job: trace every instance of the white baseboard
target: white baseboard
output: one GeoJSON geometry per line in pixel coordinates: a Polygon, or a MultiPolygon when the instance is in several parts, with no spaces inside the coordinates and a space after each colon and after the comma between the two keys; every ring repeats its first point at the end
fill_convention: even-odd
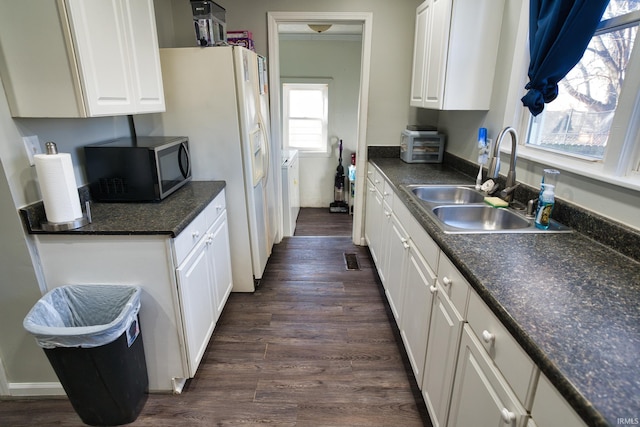
{"type": "Polygon", "coordinates": [[[42,382],[40,383],[9,383],[8,386],[10,396],[21,397],[32,397],[55,396],[67,396],[62,386],[59,382],[42,382]]]}

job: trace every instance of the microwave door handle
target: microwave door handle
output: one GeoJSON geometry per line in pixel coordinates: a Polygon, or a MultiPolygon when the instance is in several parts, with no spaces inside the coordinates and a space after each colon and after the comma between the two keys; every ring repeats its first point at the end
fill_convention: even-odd
{"type": "Polygon", "coordinates": [[[187,178],[190,174],[190,166],[191,168],[189,153],[184,143],[180,145],[178,156],[178,162],[180,170],[184,178],[187,178]],[[184,151],[185,155],[184,157],[186,160],[186,169],[184,166],[182,160],[182,153],[184,151]]]}

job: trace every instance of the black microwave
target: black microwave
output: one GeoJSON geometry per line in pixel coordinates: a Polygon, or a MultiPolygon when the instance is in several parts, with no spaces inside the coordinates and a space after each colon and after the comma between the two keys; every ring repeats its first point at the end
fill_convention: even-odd
{"type": "Polygon", "coordinates": [[[86,171],[92,198],[96,201],[109,202],[135,202],[160,201],[190,181],[192,176],[188,141],[188,137],[139,137],[135,138],[122,138],[88,145],[84,147],[86,171]]]}

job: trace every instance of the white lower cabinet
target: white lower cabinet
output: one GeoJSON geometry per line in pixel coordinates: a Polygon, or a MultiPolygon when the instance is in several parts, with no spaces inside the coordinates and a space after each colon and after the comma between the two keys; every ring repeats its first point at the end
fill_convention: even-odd
{"type": "Polygon", "coordinates": [[[188,362],[189,376],[193,377],[205,351],[215,325],[215,314],[216,308],[214,300],[213,275],[210,258],[210,250],[205,238],[200,241],[187,258],[176,270],[177,274],[179,294],[183,317],[183,322],[188,362]]]}
{"type": "Polygon", "coordinates": [[[463,328],[459,355],[457,364],[449,418],[447,425],[453,427],[484,426],[496,426],[525,427],[528,421],[528,415],[504,379],[495,367],[483,347],[467,323],[463,328]]]}
{"type": "Polygon", "coordinates": [[[433,299],[432,288],[435,284],[435,274],[421,255],[416,246],[410,242],[406,267],[404,284],[405,290],[399,325],[400,331],[408,357],[418,384],[422,384],[424,373],[425,359],[433,299]]]}
{"type": "Polygon", "coordinates": [[[367,243],[374,262],[379,269],[382,264],[382,259],[379,255],[382,237],[382,217],[383,213],[382,200],[382,196],[380,192],[372,181],[368,179],[367,184],[366,206],[365,213],[365,239],[367,243]]]}
{"type": "Polygon", "coordinates": [[[176,270],[180,300],[182,310],[189,372],[190,376],[194,376],[213,332],[216,323],[230,293],[233,284],[231,278],[231,267],[226,209],[222,208],[217,218],[184,261],[180,264],[176,270]]]}
{"type": "Polygon", "coordinates": [[[410,248],[409,239],[406,232],[399,222],[396,216],[389,212],[388,223],[386,233],[386,241],[385,260],[386,264],[385,271],[385,292],[393,314],[398,324],[400,324],[400,314],[403,310],[403,303],[405,283],[405,264],[409,254],[410,248]]]}
{"type": "Polygon", "coordinates": [[[441,284],[437,283],[432,289],[435,299],[429,326],[429,338],[424,369],[425,373],[422,382],[422,393],[434,427],[442,427],[447,425],[447,419],[459,345],[461,332],[463,324],[463,317],[450,300],[441,284]]]}
{"type": "Polygon", "coordinates": [[[214,298],[215,306],[215,319],[216,323],[222,311],[231,292],[233,286],[230,248],[226,209],[222,206],[223,210],[216,222],[210,228],[207,235],[207,244],[209,245],[211,254],[210,259],[213,269],[214,298]]]}
{"type": "Polygon", "coordinates": [[[175,239],[165,235],[72,235],[48,234],[34,235],[46,285],[49,290],[62,285],[85,284],[113,284],[136,285],[142,287],[140,322],[146,357],[150,391],[167,391],[180,392],[187,379],[194,376],[231,288],[232,282],[225,195],[223,190],[175,239]]]}

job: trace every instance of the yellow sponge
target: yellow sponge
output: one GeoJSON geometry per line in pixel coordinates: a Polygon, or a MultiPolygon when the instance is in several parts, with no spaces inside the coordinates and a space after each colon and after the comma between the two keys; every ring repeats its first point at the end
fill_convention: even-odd
{"type": "Polygon", "coordinates": [[[498,197],[485,197],[484,199],[485,203],[486,203],[494,207],[507,207],[509,206],[508,202],[507,202],[503,200],[498,197]]]}

